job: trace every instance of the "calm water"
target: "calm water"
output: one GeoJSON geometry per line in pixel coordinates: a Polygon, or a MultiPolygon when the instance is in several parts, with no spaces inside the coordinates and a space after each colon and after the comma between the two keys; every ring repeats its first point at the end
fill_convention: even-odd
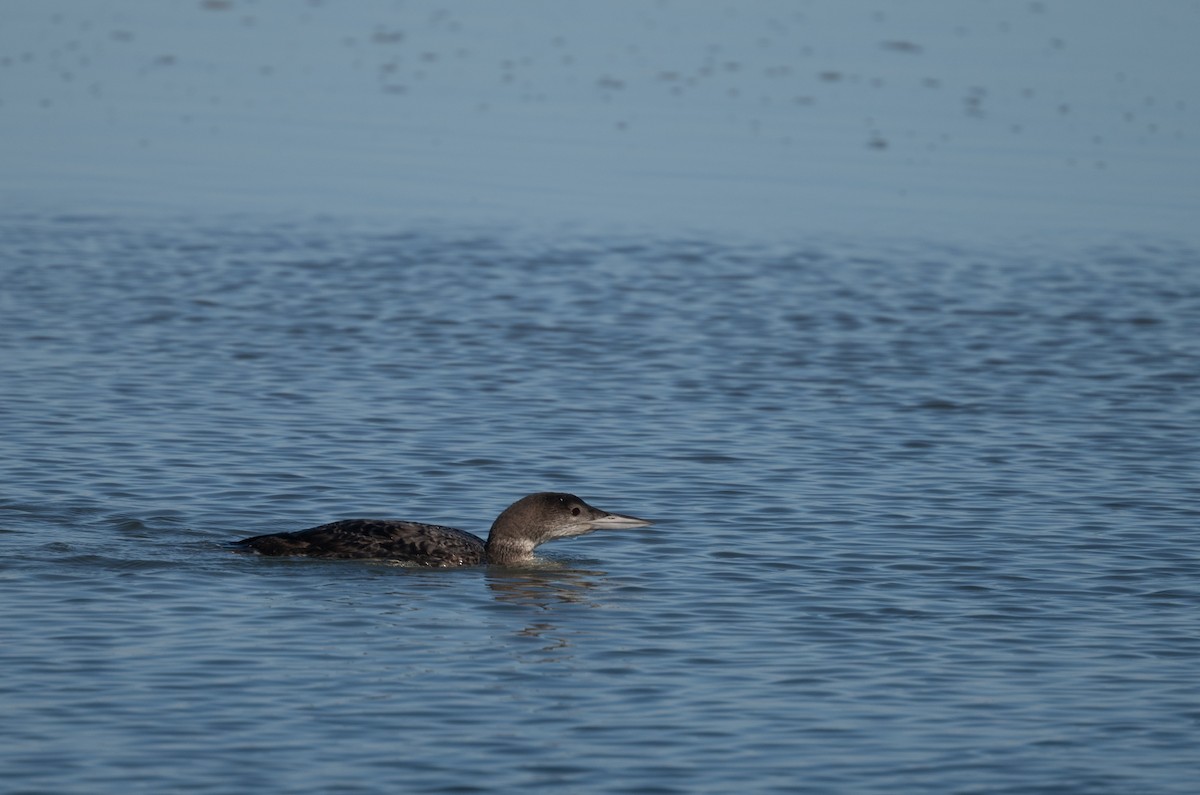
{"type": "Polygon", "coordinates": [[[1200,255],[1192,249],[1142,243],[973,249],[829,240],[794,246],[461,230],[380,232],[323,224],[144,223],[102,218],[6,218],[0,225],[0,776],[8,793],[469,792],[1191,793],[1200,774],[1200,451],[1200,255]],[[228,553],[226,540],[362,514],[427,520],[482,531],[513,498],[539,489],[571,489],[600,507],[658,519],[654,527],[549,544],[538,567],[424,571],[371,563],[265,559],[228,553]]]}

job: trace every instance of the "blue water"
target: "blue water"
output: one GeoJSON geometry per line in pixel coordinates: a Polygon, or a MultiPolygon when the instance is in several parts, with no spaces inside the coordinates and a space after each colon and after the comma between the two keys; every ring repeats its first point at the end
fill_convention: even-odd
{"type": "Polygon", "coordinates": [[[331,222],[270,223],[8,215],[0,227],[0,779],[11,793],[740,792],[1191,793],[1200,774],[1200,449],[1200,253],[1159,240],[969,248],[864,239],[761,245],[727,239],[535,235],[495,229],[359,229],[331,222]],[[225,541],[357,515],[418,519],[481,531],[518,495],[542,489],[572,490],[599,507],[657,519],[655,526],[548,544],[535,567],[424,571],[378,563],[271,559],[229,553],[225,541]]]}

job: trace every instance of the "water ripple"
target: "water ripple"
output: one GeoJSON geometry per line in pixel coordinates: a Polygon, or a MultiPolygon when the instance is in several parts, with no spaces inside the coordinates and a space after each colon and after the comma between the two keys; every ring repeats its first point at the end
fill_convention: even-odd
{"type": "Polygon", "coordinates": [[[1186,793],[1194,787],[1199,553],[1195,481],[1200,270],[1192,250],[1127,246],[1045,254],[852,244],[760,248],[700,240],[518,239],[480,232],[367,234],[323,228],[122,224],[113,219],[15,221],[5,225],[0,350],[4,379],[0,586],[5,596],[0,771],[28,791],[471,791],[487,789],[658,792],[924,791],[1186,793]],[[656,518],[654,527],[549,544],[536,568],[431,571],[378,563],[266,559],[230,552],[229,539],[356,515],[405,516],[485,532],[495,514],[521,492],[567,487],[599,505],[656,518]]]}

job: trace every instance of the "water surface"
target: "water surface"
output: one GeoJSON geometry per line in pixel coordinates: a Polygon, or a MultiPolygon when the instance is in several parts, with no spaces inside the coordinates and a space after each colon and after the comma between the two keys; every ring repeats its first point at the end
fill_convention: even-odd
{"type": "Polygon", "coordinates": [[[1194,789],[1200,703],[1200,546],[1197,478],[1200,270],[1194,249],[1155,242],[978,248],[829,239],[794,245],[609,235],[539,236],[481,228],[364,230],[333,223],[170,222],[82,216],[8,216],[0,226],[0,668],[0,772],[12,792],[441,792],[514,791],[667,793],[788,792],[1186,793],[1194,789]],[[655,518],[656,526],[549,544],[538,567],[426,571],[373,563],[270,559],[230,553],[225,541],[357,515],[414,518],[483,532],[498,511],[526,491],[572,490],[602,508],[655,518]]]}

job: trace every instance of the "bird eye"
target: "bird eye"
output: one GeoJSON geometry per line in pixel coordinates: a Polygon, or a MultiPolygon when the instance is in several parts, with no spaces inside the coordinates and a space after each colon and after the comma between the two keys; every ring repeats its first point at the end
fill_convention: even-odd
{"type": "Polygon", "coordinates": [[[571,512],[573,517],[574,516],[579,516],[580,514],[580,509],[577,505],[576,507],[573,507],[571,512]]]}

